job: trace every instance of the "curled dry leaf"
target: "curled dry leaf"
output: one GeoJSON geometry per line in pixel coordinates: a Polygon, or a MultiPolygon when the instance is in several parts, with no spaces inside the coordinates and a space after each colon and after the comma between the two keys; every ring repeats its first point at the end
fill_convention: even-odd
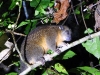
{"type": "Polygon", "coordinates": [[[100,5],[98,5],[95,11],[95,24],[94,29],[95,27],[95,33],[97,29],[99,32],[100,30],[100,5]]]}
{"type": "Polygon", "coordinates": [[[58,9],[56,10],[58,11],[53,14],[54,16],[53,22],[56,22],[57,24],[62,20],[66,18],[68,14],[66,11],[67,11],[69,6],[71,6],[69,4],[69,0],[56,0],[56,4],[57,3],[55,7],[53,8],[58,9]]]}

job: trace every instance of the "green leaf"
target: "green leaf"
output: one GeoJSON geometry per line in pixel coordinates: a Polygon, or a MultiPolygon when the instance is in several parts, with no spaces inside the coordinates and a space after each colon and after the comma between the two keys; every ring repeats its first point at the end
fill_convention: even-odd
{"type": "Polygon", "coordinates": [[[81,73],[83,70],[85,74],[83,75],[87,75],[88,73],[92,75],[100,75],[100,70],[97,69],[92,67],[85,66],[83,67],[77,67],[77,71],[78,69],[81,73]]]}
{"type": "Polygon", "coordinates": [[[60,75],[68,75],[68,73],[64,67],[59,63],[56,63],[54,66],[54,67],[58,72],[63,73],[60,75]]]}
{"type": "Polygon", "coordinates": [[[80,11],[78,6],[75,10],[75,14],[80,14],[80,11]]]}
{"type": "Polygon", "coordinates": [[[4,31],[0,31],[0,36],[2,36],[3,32],[4,31]]]}
{"type": "Polygon", "coordinates": [[[37,7],[38,3],[39,5],[40,0],[34,0],[30,1],[30,6],[33,7],[37,7]]]}
{"type": "Polygon", "coordinates": [[[12,0],[11,2],[12,2],[9,8],[9,10],[13,10],[15,8],[16,4],[16,0],[12,0]]]}
{"type": "Polygon", "coordinates": [[[25,29],[24,33],[27,34],[30,32],[30,28],[31,26],[32,25],[28,24],[25,29]]]}
{"type": "Polygon", "coordinates": [[[50,2],[50,0],[41,0],[40,7],[42,7],[44,9],[48,7],[50,2]]]}
{"type": "Polygon", "coordinates": [[[71,58],[76,55],[73,51],[69,50],[69,51],[65,53],[62,59],[67,59],[71,58]]]}
{"type": "Polygon", "coordinates": [[[12,24],[9,24],[8,27],[9,29],[12,28],[12,24]]]}
{"type": "Polygon", "coordinates": [[[47,53],[48,54],[52,54],[54,52],[52,50],[48,50],[47,53]]]}
{"type": "Polygon", "coordinates": [[[3,1],[1,1],[0,5],[0,9],[3,4],[3,1]]]}
{"type": "Polygon", "coordinates": [[[8,14],[8,12],[4,12],[6,13],[2,13],[4,14],[1,16],[5,18],[8,14]]]}
{"type": "Polygon", "coordinates": [[[41,0],[41,3],[40,0],[33,0],[30,2],[30,5],[31,7],[37,7],[35,11],[35,16],[38,15],[39,13],[45,14],[46,13],[45,10],[49,6],[50,0],[41,0]],[[37,6],[38,6],[38,7],[37,6]]]}
{"type": "Polygon", "coordinates": [[[52,65],[50,68],[44,69],[42,75],[59,75],[56,71],[51,68],[51,67],[53,67],[52,65]]]}
{"type": "Polygon", "coordinates": [[[28,20],[27,21],[26,25],[27,23],[27,25],[24,32],[26,34],[28,34],[30,31],[31,30],[35,28],[36,28],[37,20],[30,20],[32,21],[28,20]]]}
{"type": "Polygon", "coordinates": [[[88,52],[92,54],[97,58],[100,59],[100,38],[99,37],[95,37],[97,38],[94,38],[90,40],[88,40],[84,43],[82,43],[83,47],[85,47],[88,52]]]}
{"type": "Polygon", "coordinates": [[[2,24],[3,24],[4,28],[6,26],[8,26],[8,24],[6,20],[4,20],[2,24]]]}
{"type": "Polygon", "coordinates": [[[84,16],[85,19],[89,19],[89,18],[91,14],[89,13],[85,13],[84,16]]]}
{"type": "Polygon", "coordinates": [[[54,1],[51,1],[51,3],[49,3],[49,7],[52,7],[54,5],[54,1]]]}
{"type": "Polygon", "coordinates": [[[20,23],[17,28],[21,27],[22,26],[26,25],[30,22],[26,21],[24,21],[20,23]]]}
{"type": "Polygon", "coordinates": [[[33,20],[32,23],[33,23],[32,26],[31,30],[32,30],[36,28],[36,23],[37,25],[38,20],[33,20]]]}
{"type": "Polygon", "coordinates": [[[19,62],[15,62],[13,63],[17,66],[19,66],[19,62]]]}
{"type": "Polygon", "coordinates": [[[44,9],[42,7],[38,7],[37,10],[38,11],[43,14],[45,14],[46,13],[44,9]]]}
{"type": "Polygon", "coordinates": [[[37,7],[37,4],[39,8],[40,7],[43,9],[47,8],[48,4],[49,6],[50,0],[41,0],[41,3],[40,0],[33,0],[31,1],[30,2],[30,6],[33,7],[37,7]]]}
{"type": "Polygon", "coordinates": [[[39,14],[39,11],[37,9],[35,12],[35,16],[39,14]]]}
{"type": "Polygon", "coordinates": [[[48,69],[44,71],[42,75],[50,75],[48,73],[52,74],[51,73],[53,74],[53,72],[48,69]]]}
{"type": "Polygon", "coordinates": [[[19,75],[15,72],[10,72],[12,73],[5,74],[8,75],[19,75]]]}
{"type": "Polygon", "coordinates": [[[93,30],[89,28],[83,33],[85,34],[89,33],[93,33],[93,30]]]}
{"type": "Polygon", "coordinates": [[[49,74],[45,71],[42,75],[47,75],[49,74]]]}

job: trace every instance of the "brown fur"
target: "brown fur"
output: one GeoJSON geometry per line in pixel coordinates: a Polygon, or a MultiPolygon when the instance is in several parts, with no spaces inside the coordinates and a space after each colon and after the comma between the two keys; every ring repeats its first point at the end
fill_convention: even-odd
{"type": "MultiPolygon", "coordinates": [[[[37,62],[35,61],[38,61],[42,56],[43,58],[44,53],[45,55],[49,49],[53,50],[54,51],[56,50],[56,46],[57,47],[63,43],[63,41],[70,41],[71,32],[69,28],[65,26],[64,27],[63,25],[61,30],[60,26],[56,25],[51,25],[47,26],[42,26],[38,27],[30,32],[28,36],[27,35],[27,39],[24,39],[23,44],[22,42],[21,52],[22,56],[24,59],[24,61],[26,57],[26,59],[29,64],[33,64],[37,62]],[[69,39],[70,40],[65,40],[63,37],[63,36],[69,39]],[[65,35],[63,33],[64,31],[65,35]],[[69,34],[67,33],[70,32],[69,34]],[[26,46],[25,44],[26,41],[26,46]]],[[[24,67],[22,63],[21,65],[23,67],[24,67]]]]}

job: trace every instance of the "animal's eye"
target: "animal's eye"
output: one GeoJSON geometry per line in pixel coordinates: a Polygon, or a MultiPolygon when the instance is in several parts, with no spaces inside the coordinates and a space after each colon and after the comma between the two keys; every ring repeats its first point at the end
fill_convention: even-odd
{"type": "Polygon", "coordinates": [[[65,31],[67,32],[65,33],[70,34],[70,31],[68,30],[65,31]]]}

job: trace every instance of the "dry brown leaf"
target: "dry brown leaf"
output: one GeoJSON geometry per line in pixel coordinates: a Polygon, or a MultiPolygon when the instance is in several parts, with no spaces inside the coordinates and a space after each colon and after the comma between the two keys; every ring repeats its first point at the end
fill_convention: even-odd
{"type": "Polygon", "coordinates": [[[70,5],[69,6],[69,1],[67,0],[56,0],[57,4],[54,8],[58,9],[56,13],[55,11],[54,15],[53,13],[54,17],[53,22],[56,22],[58,25],[59,22],[67,17],[68,13],[66,12],[68,8],[70,5]]]}

